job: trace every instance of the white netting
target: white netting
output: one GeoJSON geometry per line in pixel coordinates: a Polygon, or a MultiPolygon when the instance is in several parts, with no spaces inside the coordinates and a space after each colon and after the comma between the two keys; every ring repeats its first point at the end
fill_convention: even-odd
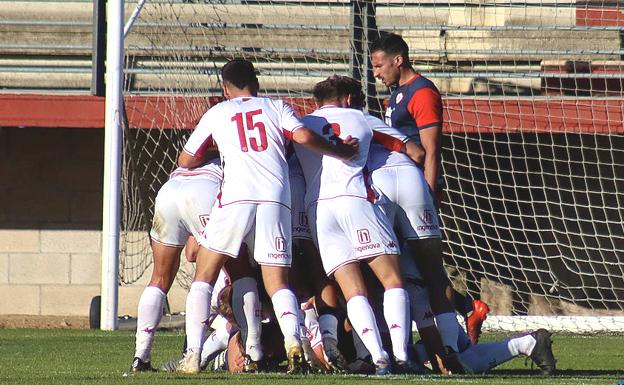
{"type": "MultiPolygon", "coordinates": [[[[448,195],[442,209],[448,263],[460,288],[489,301],[497,314],[621,315],[624,307],[624,61],[624,13],[618,3],[569,1],[501,1],[491,2],[377,0],[374,12],[368,7],[368,21],[352,11],[366,8],[367,1],[152,1],[147,3],[126,41],[126,106],[130,129],[125,132],[124,229],[120,275],[124,283],[136,280],[151,262],[146,238],[155,194],[174,166],[175,157],[189,129],[220,93],[217,71],[232,56],[252,60],[260,72],[261,94],[292,98],[296,106],[309,108],[310,90],[315,83],[334,73],[349,75],[363,35],[357,27],[362,20],[370,26],[399,33],[408,41],[415,69],[432,79],[443,94],[445,105],[443,164],[448,195]]],[[[389,92],[377,83],[378,96],[385,97],[389,92]]],[[[135,4],[126,4],[128,16],[135,4]]]]}

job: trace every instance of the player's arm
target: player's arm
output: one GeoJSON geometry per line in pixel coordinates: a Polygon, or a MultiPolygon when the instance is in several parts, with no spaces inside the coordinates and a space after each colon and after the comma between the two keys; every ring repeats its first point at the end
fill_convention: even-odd
{"type": "Polygon", "coordinates": [[[349,160],[353,158],[358,154],[359,146],[359,140],[350,136],[335,144],[333,144],[311,130],[301,126],[292,133],[292,139],[294,142],[322,155],[326,155],[345,160],[349,160]]]}
{"type": "Polygon", "coordinates": [[[432,192],[436,193],[437,180],[441,166],[441,134],[442,130],[440,126],[436,126],[419,131],[422,146],[425,152],[423,165],[425,178],[432,192]]]}
{"type": "MultiPolygon", "coordinates": [[[[420,166],[422,166],[424,162],[425,154],[423,147],[408,138],[404,135],[399,133],[399,136],[390,135],[380,131],[374,130],[373,133],[373,139],[377,142],[381,144],[390,151],[400,152],[405,154],[412,159],[413,162],[420,166]]],[[[399,132],[395,129],[391,129],[393,130],[399,132]]]]}
{"type": "Polygon", "coordinates": [[[191,169],[199,167],[203,165],[214,158],[219,156],[219,152],[215,149],[210,149],[198,154],[193,155],[185,150],[181,152],[178,158],[178,166],[191,169]]]}
{"type": "Polygon", "coordinates": [[[441,146],[442,120],[442,104],[441,97],[438,91],[433,88],[425,87],[417,91],[412,97],[408,106],[408,110],[414,120],[419,131],[420,142],[425,152],[423,165],[425,178],[432,191],[436,194],[437,180],[441,166],[441,146]]]}
{"type": "Polygon", "coordinates": [[[213,124],[215,120],[213,108],[205,113],[188,139],[178,157],[178,166],[191,169],[204,165],[208,161],[218,156],[218,149],[212,135],[213,124]]]}

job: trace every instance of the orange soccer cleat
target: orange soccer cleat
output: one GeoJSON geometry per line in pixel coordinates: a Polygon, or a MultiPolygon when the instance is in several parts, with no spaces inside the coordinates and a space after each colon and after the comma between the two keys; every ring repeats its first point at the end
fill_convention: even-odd
{"type": "Polygon", "coordinates": [[[481,334],[482,323],[486,320],[489,309],[488,305],[484,302],[475,298],[472,302],[473,309],[471,313],[466,320],[467,332],[470,339],[473,344],[477,344],[481,334]]]}

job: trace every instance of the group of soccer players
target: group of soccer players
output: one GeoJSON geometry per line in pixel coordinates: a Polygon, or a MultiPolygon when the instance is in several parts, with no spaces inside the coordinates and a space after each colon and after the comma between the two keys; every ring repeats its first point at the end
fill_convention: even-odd
{"type": "MultiPolygon", "coordinates": [[[[483,372],[522,353],[532,358],[544,373],[551,374],[555,368],[549,331],[542,330],[491,344],[476,344],[479,335],[468,337],[457,320],[453,290],[442,263],[441,236],[437,213],[439,188],[442,103],[434,84],[414,71],[409,62],[407,45],[399,35],[388,34],[372,45],[371,58],[375,74],[387,86],[394,87],[384,122],[363,112],[366,103],[358,81],[345,76],[333,76],[317,84],[312,92],[319,109],[299,119],[283,101],[257,96],[259,85],[252,62],[232,59],[221,70],[224,101],[207,110],[179,155],[178,168],[158,193],[151,233],[154,262],[153,275],[139,302],[136,343],[132,372],[151,371],[152,342],[162,313],[162,305],[179,266],[182,249],[186,246],[188,260],[195,261],[195,275],[186,302],[186,349],[182,359],[169,367],[177,372],[197,375],[220,350],[229,350],[230,370],[255,371],[271,358],[284,356],[288,373],[302,373],[314,368],[324,371],[370,371],[379,375],[424,373],[430,370],[443,373],[483,372]],[[424,344],[411,344],[411,321],[415,321],[424,344]],[[263,301],[265,309],[271,309],[269,317],[263,317],[263,301]],[[268,328],[267,318],[277,327],[268,328]],[[207,337],[209,325],[215,331],[207,337]],[[214,309],[223,309],[216,317],[214,309]]],[[[478,309],[483,322],[487,308],[478,309]]]]}

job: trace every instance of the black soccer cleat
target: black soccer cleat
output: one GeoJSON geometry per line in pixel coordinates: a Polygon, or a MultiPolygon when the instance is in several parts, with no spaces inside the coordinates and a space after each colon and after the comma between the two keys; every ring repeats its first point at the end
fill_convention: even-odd
{"type": "Polygon", "coordinates": [[[545,329],[539,329],[531,333],[531,337],[535,338],[536,342],[532,352],[529,356],[534,363],[540,368],[542,375],[553,375],[556,369],[556,360],[554,357],[552,350],[552,346],[551,333],[545,329]]]}
{"type": "Polygon", "coordinates": [[[150,361],[146,362],[142,361],[139,357],[134,357],[130,370],[134,373],[145,372],[156,372],[157,370],[152,367],[150,361]]]}
{"type": "Polygon", "coordinates": [[[257,361],[252,360],[250,356],[246,354],[244,357],[243,366],[243,373],[257,373],[259,370],[259,366],[257,361]]]}

